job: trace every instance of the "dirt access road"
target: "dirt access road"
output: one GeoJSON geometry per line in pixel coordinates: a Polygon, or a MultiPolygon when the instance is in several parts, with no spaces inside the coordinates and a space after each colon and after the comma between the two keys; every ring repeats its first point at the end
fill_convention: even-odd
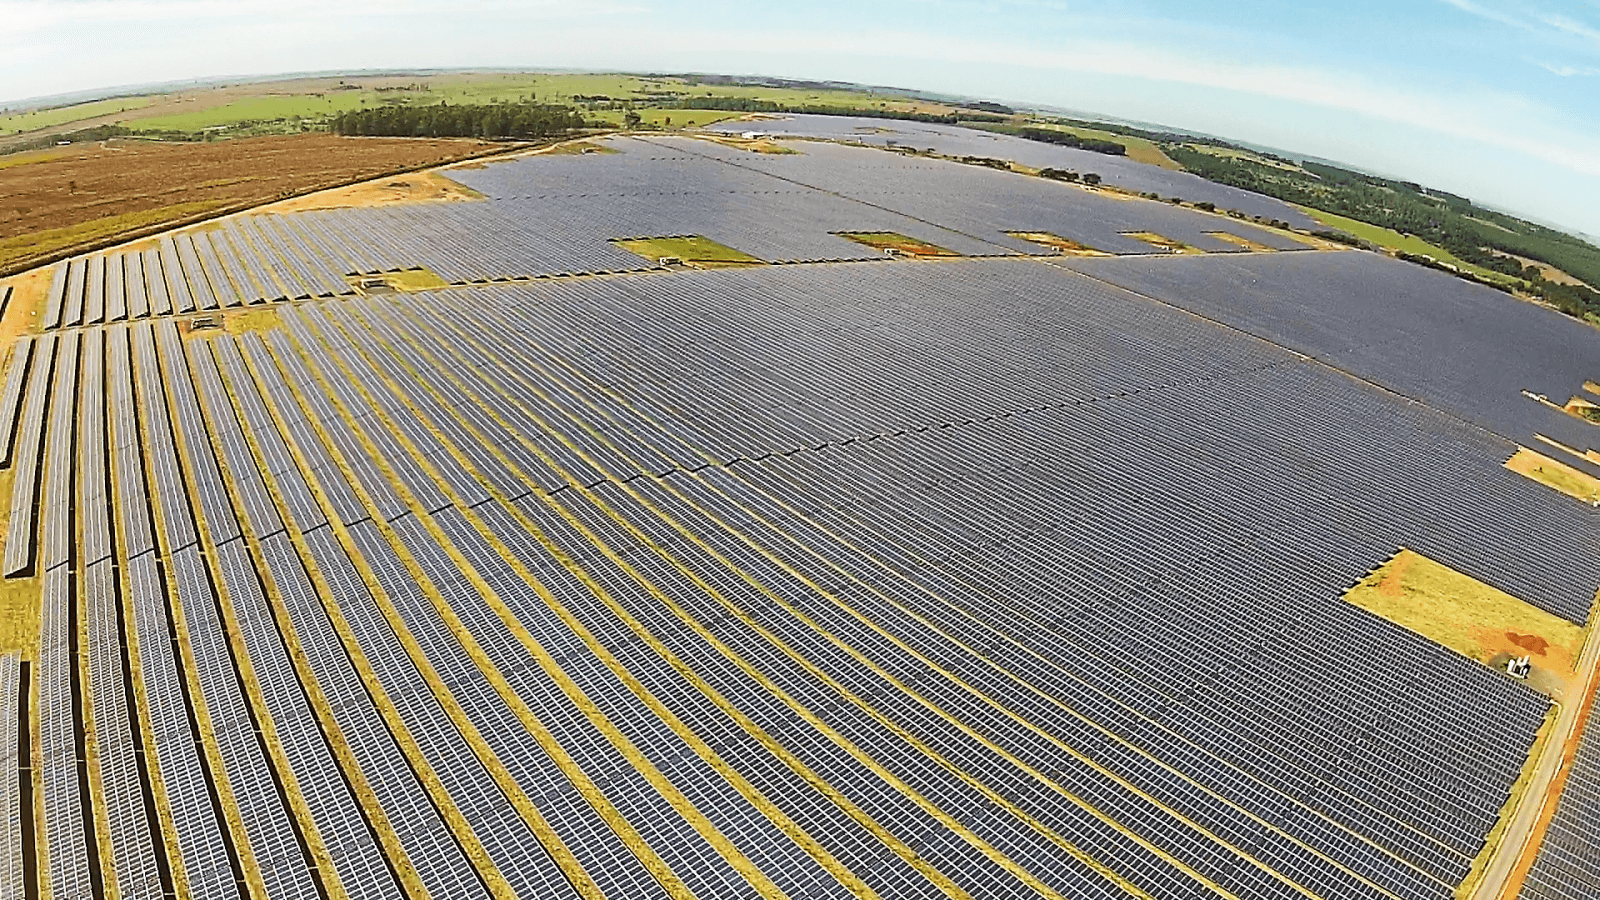
{"type": "Polygon", "coordinates": [[[1561,708],[1553,733],[1536,765],[1535,775],[1470,900],[1515,900],[1551,816],[1559,800],[1559,792],[1565,781],[1564,775],[1580,737],[1582,721],[1590,717],[1596,690],[1600,685],[1600,629],[1591,630],[1575,671],[1586,676],[1573,679],[1580,687],[1573,691],[1561,708]]]}

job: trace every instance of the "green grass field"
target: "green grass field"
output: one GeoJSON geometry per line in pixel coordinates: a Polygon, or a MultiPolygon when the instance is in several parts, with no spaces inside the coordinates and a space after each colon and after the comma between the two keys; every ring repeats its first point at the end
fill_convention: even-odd
{"type": "MultiPolygon", "coordinates": [[[[281,82],[229,87],[227,95],[217,96],[207,89],[144,97],[111,99],[56,109],[0,117],[0,135],[62,127],[77,122],[116,114],[117,123],[138,130],[196,133],[210,129],[226,129],[250,123],[252,132],[296,131],[305,126],[317,127],[335,113],[390,103],[423,104],[480,104],[536,101],[576,106],[586,118],[604,125],[622,126],[624,111],[606,104],[631,103],[647,126],[666,128],[697,127],[739,115],[730,111],[661,108],[707,96],[761,99],[789,105],[820,105],[939,111],[945,107],[907,97],[846,91],[690,83],[677,78],[651,78],[619,74],[543,73],[449,73],[379,78],[347,77],[351,89],[330,90],[331,82],[281,82]]],[[[1130,153],[1160,156],[1154,145],[1134,147],[1137,139],[1116,138],[1130,144],[1130,153]]]]}
{"type": "Polygon", "coordinates": [[[135,110],[150,105],[154,99],[150,97],[127,97],[103,100],[52,109],[0,116],[0,134],[18,133],[91,119],[128,110],[135,110]]]}
{"type": "Polygon", "coordinates": [[[1518,279],[1462,261],[1444,249],[1414,236],[1404,235],[1394,230],[1372,225],[1334,214],[1306,207],[1296,207],[1325,226],[1346,232],[1380,247],[1412,254],[1429,256],[1439,262],[1449,264],[1489,280],[1509,285],[1520,284],[1518,279]]]}
{"type": "Polygon", "coordinates": [[[676,257],[693,266],[703,268],[718,268],[762,265],[765,261],[754,256],[698,235],[684,235],[634,239],[614,240],[615,245],[653,261],[668,257],[676,257]]]}
{"type": "Polygon", "coordinates": [[[191,132],[249,121],[268,121],[299,118],[319,121],[332,114],[376,103],[371,92],[361,91],[327,92],[320,96],[313,94],[274,95],[241,99],[224,105],[182,113],[133,120],[126,123],[131,127],[146,130],[169,130],[191,132]]]}

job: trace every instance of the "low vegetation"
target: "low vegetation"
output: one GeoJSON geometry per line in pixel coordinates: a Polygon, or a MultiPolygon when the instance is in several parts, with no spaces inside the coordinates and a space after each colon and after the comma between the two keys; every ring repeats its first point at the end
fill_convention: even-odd
{"type": "Polygon", "coordinates": [[[699,235],[686,235],[614,240],[617,246],[655,262],[665,259],[676,259],[687,265],[698,268],[730,268],[765,264],[763,260],[699,235]]]}
{"type": "Polygon", "coordinates": [[[1600,481],[1584,472],[1538,452],[1525,447],[1519,449],[1505,464],[1507,468],[1569,496],[1586,503],[1600,503],[1600,481]]]}
{"type": "Polygon", "coordinates": [[[1052,248],[1063,254],[1081,256],[1110,256],[1111,254],[1099,251],[1080,242],[1065,238],[1050,232],[1034,231],[1008,231],[1007,235],[1020,239],[1052,248]]]}
{"type": "Polygon", "coordinates": [[[1600,322],[1600,275],[1600,249],[1579,238],[1476,205],[1468,199],[1410,182],[1388,179],[1309,161],[1297,164],[1263,154],[1219,155],[1176,142],[1163,147],[1168,155],[1192,172],[1213,181],[1272,196],[1316,211],[1317,218],[1418,262],[1429,263],[1485,283],[1519,291],[1545,301],[1571,315],[1600,322]],[[1583,284],[1559,283],[1548,279],[1539,264],[1557,269],[1583,284]]]}
{"type": "Polygon", "coordinates": [[[953,257],[959,254],[934,244],[894,232],[836,232],[839,236],[867,246],[917,257],[953,257]]]}
{"type": "Polygon", "coordinates": [[[868,105],[838,104],[796,104],[756,98],[716,96],[690,98],[679,101],[678,108],[697,110],[723,110],[747,113],[788,113],[833,116],[858,116],[948,124],[967,122],[1002,122],[1006,117],[993,114],[960,110],[945,112],[933,112],[868,105]]]}
{"type": "Polygon", "coordinates": [[[1141,241],[1152,246],[1174,254],[1196,254],[1204,252],[1182,242],[1153,232],[1142,231],[1125,232],[1124,235],[1141,241]]]}

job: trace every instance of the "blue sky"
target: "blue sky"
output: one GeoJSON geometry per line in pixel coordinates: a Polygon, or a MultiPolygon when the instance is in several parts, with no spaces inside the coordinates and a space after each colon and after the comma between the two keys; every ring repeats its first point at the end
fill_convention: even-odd
{"type": "Polygon", "coordinates": [[[0,0],[0,98],[17,98],[119,85],[200,77],[351,68],[502,66],[725,72],[874,82],[1050,105],[1189,128],[1338,160],[1415,180],[1600,237],[1600,0],[1401,0],[1312,4],[1237,0],[1105,0],[1089,3],[1048,0],[889,0],[774,4],[640,0],[423,2],[419,0],[238,0],[0,0]]]}

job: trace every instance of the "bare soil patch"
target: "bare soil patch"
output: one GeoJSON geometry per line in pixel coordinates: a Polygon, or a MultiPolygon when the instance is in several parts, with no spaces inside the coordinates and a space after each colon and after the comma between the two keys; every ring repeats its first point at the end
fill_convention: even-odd
{"type": "Polygon", "coordinates": [[[1537,667],[1551,674],[1562,686],[1571,675],[1584,638],[1584,629],[1413,551],[1401,550],[1394,558],[1357,584],[1345,597],[1347,601],[1485,665],[1502,656],[1528,656],[1537,667]]]}
{"type": "Polygon", "coordinates": [[[1064,255],[1100,257],[1113,255],[1097,250],[1083,243],[1048,232],[1038,231],[1011,231],[1006,233],[1013,237],[1052,248],[1064,255]]]}
{"type": "Polygon", "coordinates": [[[278,213],[328,209],[383,206],[416,203],[472,201],[484,199],[484,195],[435,172],[415,172],[297,197],[264,207],[262,211],[278,213]]]}
{"type": "Polygon", "coordinates": [[[66,154],[45,155],[29,163],[0,169],[0,272],[14,271],[116,240],[228,210],[241,209],[303,193],[443,163],[499,149],[495,145],[473,140],[350,138],[320,133],[183,144],[137,141],[112,141],[66,154]]]}

